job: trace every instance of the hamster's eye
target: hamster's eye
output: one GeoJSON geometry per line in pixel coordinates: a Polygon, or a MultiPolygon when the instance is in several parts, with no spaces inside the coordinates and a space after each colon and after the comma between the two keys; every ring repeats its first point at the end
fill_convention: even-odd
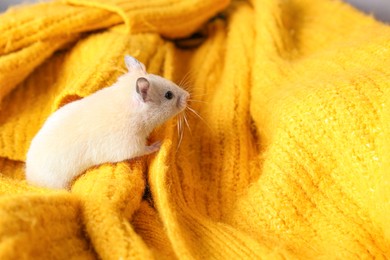
{"type": "Polygon", "coordinates": [[[165,98],[169,100],[173,98],[173,93],[171,91],[167,91],[165,94],[165,98]]]}

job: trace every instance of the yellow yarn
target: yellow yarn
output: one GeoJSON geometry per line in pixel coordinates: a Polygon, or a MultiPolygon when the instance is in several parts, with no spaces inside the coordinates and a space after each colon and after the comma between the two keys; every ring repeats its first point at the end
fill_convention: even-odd
{"type": "Polygon", "coordinates": [[[0,16],[0,259],[176,259],[284,259],[322,259],[390,258],[390,31],[389,27],[339,1],[323,0],[296,0],[208,1],[194,0],[108,1],[62,0],[11,9],[0,16]],[[69,192],[50,190],[28,185],[24,179],[24,160],[31,140],[48,116],[60,106],[112,84],[124,70],[123,56],[129,53],[144,63],[149,72],[162,75],[178,83],[183,80],[197,101],[190,104],[205,120],[189,115],[190,132],[186,130],[180,146],[174,119],[152,133],[151,140],[164,140],[161,150],[156,155],[116,164],[104,164],[91,169],[75,181],[69,192]],[[179,47],[184,38],[201,29],[207,32],[205,39],[199,46],[185,49],[179,47]]]}

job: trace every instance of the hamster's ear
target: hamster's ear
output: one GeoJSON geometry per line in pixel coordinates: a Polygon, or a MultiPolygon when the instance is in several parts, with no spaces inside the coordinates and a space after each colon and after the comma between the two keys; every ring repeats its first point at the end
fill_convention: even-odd
{"type": "Polygon", "coordinates": [[[144,64],[143,64],[139,61],[133,57],[128,55],[126,55],[125,58],[125,63],[127,68],[129,72],[138,71],[142,71],[140,72],[146,73],[146,70],[144,64]]]}
{"type": "Polygon", "coordinates": [[[136,89],[137,93],[141,96],[143,101],[145,102],[149,100],[148,97],[148,91],[150,86],[149,81],[145,78],[141,77],[137,79],[136,85],[136,89]]]}

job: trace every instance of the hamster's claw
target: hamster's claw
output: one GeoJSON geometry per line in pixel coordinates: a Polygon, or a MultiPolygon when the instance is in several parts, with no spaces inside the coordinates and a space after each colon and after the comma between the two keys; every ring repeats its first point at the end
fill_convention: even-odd
{"type": "Polygon", "coordinates": [[[159,151],[159,150],[161,146],[161,141],[158,141],[149,146],[146,146],[147,154],[153,153],[159,151]]]}

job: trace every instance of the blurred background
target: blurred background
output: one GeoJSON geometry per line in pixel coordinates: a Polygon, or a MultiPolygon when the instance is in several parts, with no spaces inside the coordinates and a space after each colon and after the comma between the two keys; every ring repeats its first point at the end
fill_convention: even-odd
{"type": "MultiPolygon", "coordinates": [[[[385,22],[390,23],[390,0],[345,0],[343,1],[348,2],[356,7],[361,10],[369,14],[373,14],[377,19],[385,22]]],[[[8,7],[8,6],[15,5],[21,3],[28,3],[37,2],[37,0],[0,0],[0,12],[4,12],[8,7]]]]}

